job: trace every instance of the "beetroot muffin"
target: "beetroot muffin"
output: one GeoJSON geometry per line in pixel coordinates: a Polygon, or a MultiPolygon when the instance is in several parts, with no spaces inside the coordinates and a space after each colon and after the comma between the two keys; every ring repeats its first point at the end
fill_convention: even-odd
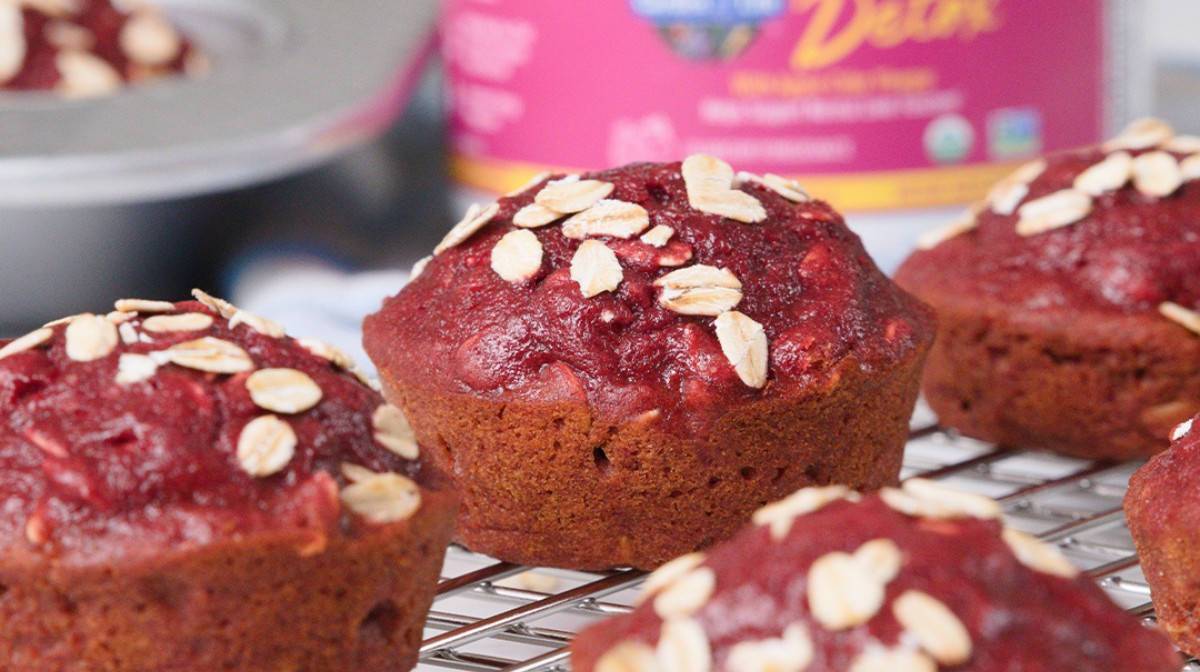
{"type": "Polygon", "coordinates": [[[754,514],[754,525],[708,553],[683,556],[650,575],[635,611],[594,624],[580,633],[571,647],[571,661],[574,672],[1008,672],[1178,672],[1183,660],[1160,632],[1141,627],[1055,549],[1023,533],[1000,527],[1000,507],[992,500],[917,479],[864,497],[838,487],[805,489],[754,514]]]}
{"type": "Polygon", "coordinates": [[[837,213],[787,180],[734,174],[722,161],[698,154],[681,163],[639,164],[593,174],[538,178],[529,188],[469,214],[446,238],[422,272],[365,322],[364,345],[380,371],[386,397],[406,411],[420,442],[456,482],[464,501],[456,535],[468,548],[513,562],[586,569],[620,566],[651,567],[729,536],[761,505],[806,485],[840,483],[867,490],[896,482],[921,365],[933,331],[931,312],[884,278],[837,213]]]}
{"type": "Polygon", "coordinates": [[[1125,514],[1151,594],[1159,623],[1179,648],[1194,656],[1200,656],[1200,495],[1196,485],[1200,480],[1200,431],[1193,431],[1193,419],[1175,429],[1172,447],[1151,460],[1132,475],[1124,501],[1125,514]]]}
{"type": "Polygon", "coordinates": [[[455,513],[455,500],[446,480],[422,460],[401,413],[346,369],[353,364],[331,345],[285,337],[278,325],[199,293],[202,302],[120,301],[108,316],[81,315],[56,322],[0,346],[0,485],[5,509],[0,532],[0,668],[28,672],[398,671],[412,668],[455,513]]]}
{"type": "Polygon", "coordinates": [[[1107,144],[1030,163],[1005,180],[958,225],[927,240],[897,271],[897,282],[934,306],[939,317],[939,333],[927,364],[922,390],[943,423],[973,437],[1012,446],[1040,447],[1091,459],[1126,459],[1154,454],[1166,448],[1170,429],[1200,410],[1200,269],[1200,138],[1174,135],[1163,123],[1144,119],[1107,144]]]}
{"type": "Polygon", "coordinates": [[[0,3],[0,90],[55,90],[69,97],[86,97],[113,93],[124,84],[187,72],[194,74],[205,69],[205,60],[194,46],[187,40],[153,7],[138,1],[117,3],[122,9],[109,0],[8,0],[0,3]]]}

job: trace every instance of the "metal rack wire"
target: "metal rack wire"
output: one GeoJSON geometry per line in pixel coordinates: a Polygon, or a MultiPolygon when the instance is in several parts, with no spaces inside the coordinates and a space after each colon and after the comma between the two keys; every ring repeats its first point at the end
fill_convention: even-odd
{"type": "MultiPolygon", "coordinates": [[[[1147,622],[1155,619],[1148,592],[1120,506],[1130,476],[1140,463],[1098,463],[1039,453],[997,448],[938,428],[930,411],[919,405],[904,457],[903,479],[918,475],[996,498],[1003,506],[1007,523],[1059,546],[1075,564],[1088,573],[1117,603],[1147,622]]],[[[500,562],[452,547],[428,623],[418,669],[427,672],[449,668],[466,672],[565,672],[568,668],[565,646],[582,626],[608,615],[629,611],[644,573],[632,569],[593,573],[531,568],[500,562]]],[[[1183,672],[1200,672],[1200,661],[1181,661],[1183,672]]]]}

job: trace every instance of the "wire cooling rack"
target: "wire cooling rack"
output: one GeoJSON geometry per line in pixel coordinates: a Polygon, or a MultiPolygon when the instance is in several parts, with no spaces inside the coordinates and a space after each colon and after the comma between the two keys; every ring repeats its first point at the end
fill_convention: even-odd
{"type": "MultiPolygon", "coordinates": [[[[1000,500],[1007,524],[1055,544],[1106,591],[1115,602],[1148,623],[1155,619],[1148,592],[1120,506],[1129,478],[1140,462],[1114,463],[1092,462],[1042,453],[1003,449],[940,429],[929,409],[919,404],[906,448],[902,477],[923,476],[1000,500]]],[[[452,546],[427,625],[418,672],[452,669],[467,672],[565,672],[569,669],[565,647],[582,627],[606,616],[628,612],[645,573],[633,569],[595,573],[532,568],[501,562],[452,546]]],[[[1200,672],[1200,662],[1180,659],[1183,672],[1200,672]]]]}

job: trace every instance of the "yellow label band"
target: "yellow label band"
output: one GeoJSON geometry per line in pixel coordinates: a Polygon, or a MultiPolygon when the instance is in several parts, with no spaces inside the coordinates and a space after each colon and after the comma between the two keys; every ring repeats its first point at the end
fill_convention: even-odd
{"type": "MultiPolygon", "coordinates": [[[[964,204],[981,198],[992,184],[1013,171],[1021,162],[865,173],[796,175],[784,176],[798,180],[813,197],[827,201],[841,212],[924,208],[964,204]]],[[[449,161],[452,179],[463,185],[500,194],[519,188],[540,172],[575,173],[590,170],[573,167],[558,167],[490,159],[469,158],[453,153],[449,161]]]]}

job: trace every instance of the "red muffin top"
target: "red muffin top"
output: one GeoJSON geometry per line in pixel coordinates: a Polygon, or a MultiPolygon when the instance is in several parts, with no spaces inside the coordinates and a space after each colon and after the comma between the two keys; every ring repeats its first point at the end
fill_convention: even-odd
{"type": "Polygon", "coordinates": [[[600,414],[620,422],[654,411],[676,419],[675,429],[702,432],[713,415],[745,401],[783,395],[822,394],[845,373],[885,369],[925,347],[933,332],[929,309],[898,289],[877,268],[838,214],[824,202],[811,200],[796,183],[773,176],[736,175],[727,163],[699,154],[680,163],[643,163],[586,175],[547,176],[481,210],[475,209],[446,237],[422,272],[364,323],[364,344],[386,380],[397,379],[414,388],[508,400],[587,400],[600,414]]]}
{"type": "Polygon", "coordinates": [[[652,573],[634,612],[592,625],[579,634],[572,647],[572,668],[578,672],[905,672],[1031,670],[1050,672],[1176,672],[1182,659],[1161,633],[1141,627],[1055,549],[1028,535],[1000,527],[1000,506],[986,498],[918,479],[862,497],[839,486],[806,489],[756,512],[753,525],[707,554],[686,555],[652,573]]]}
{"type": "Polygon", "coordinates": [[[7,0],[0,3],[0,90],[57,90],[68,96],[78,97],[110,94],[125,83],[141,81],[158,76],[203,70],[204,64],[196,49],[183,37],[152,7],[137,0],[46,0],[7,0]]]}
{"type": "Polygon", "coordinates": [[[967,295],[1012,306],[1028,312],[1065,310],[1133,314],[1158,311],[1200,330],[1200,317],[1193,313],[1200,305],[1200,172],[1200,137],[1175,135],[1163,122],[1148,119],[1133,123],[1116,138],[1100,146],[1070,152],[1031,162],[997,184],[985,200],[969,209],[963,220],[918,242],[919,248],[896,273],[897,281],[922,296],[967,295]]]}
{"type": "Polygon", "coordinates": [[[422,485],[437,485],[437,475],[423,467],[405,417],[355,374],[352,361],[338,349],[314,340],[288,338],[278,325],[198,292],[199,302],[119,301],[114,313],[68,317],[0,346],[0,489],[6,513],[0,520],[0,547],[31,557],[69,557],[84,563],[154,552],[164,546],[179,549],[245,537],[270,536],[295,545],[300,554],[318,552],[335,530],[363,533],[406,518],[421,504],[422,485]]]}

